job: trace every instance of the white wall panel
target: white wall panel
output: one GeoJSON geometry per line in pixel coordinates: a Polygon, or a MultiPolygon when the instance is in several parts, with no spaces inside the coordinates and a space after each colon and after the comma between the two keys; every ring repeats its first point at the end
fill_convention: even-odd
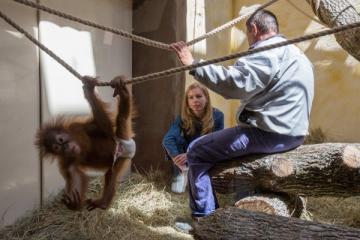
{"type": "MultiPolygon", "coordinates": [[[[38,80],[38,53],[36,47],[26,38],[1,19],[0,20],[0,130],[0,217],[0,227],[11,223],[20,216],[27,210],[37,207],[40,201],[39,162],[36,150],[33,144],[34,140],[34,135],[39,123],[39,110],[38,101],[39,97],[38,80]]],[[[0,9],[30,33],[36,36],[37,27],[36,11],[9,1],[0,1],[0,9]]]]}

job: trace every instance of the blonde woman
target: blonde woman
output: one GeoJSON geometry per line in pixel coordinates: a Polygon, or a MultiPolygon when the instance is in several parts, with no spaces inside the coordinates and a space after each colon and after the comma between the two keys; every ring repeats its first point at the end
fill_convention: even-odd
{"type": "Polygon", "coordinates": [[[224,114],[219,110],[212,107],[208,91],[205,86],[198,83],[192,83],[186,90],[182,108],[181,116],[177,117],[166,134],[163,140],[163,145],[167,153],[167,157],[173,161],[173,175],[171,187],[171,190],[176,193],[181,193],[185,191],[187,180],[187,157],[186,152],[188,147],[191,142],[201,136],[224,128],[224,114]]]}

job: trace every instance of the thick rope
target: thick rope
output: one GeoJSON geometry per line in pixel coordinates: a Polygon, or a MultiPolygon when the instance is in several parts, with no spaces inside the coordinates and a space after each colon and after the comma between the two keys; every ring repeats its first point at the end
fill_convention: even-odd
{"type": "Polygon", "coordinates": [[[160,78],[172,75],[176,73],[197,68],[200,67],[225,61],[250,55],[261,52],[267,51],[272,49],[281,47],[306,41],[324,36],[333,34],[360,27],[360,22],[355,22],[357,23],[353,23],[341,26],[311,34],[285,41],[253,49],[243,52],[233,54],[219,58],[209,60],[201,62],[191,65],[179,67],[163,71],[133,78],[126,81],[128,83],[136,84],[158,78],[160,78]]]}
{"type": "Polygon", "coordinates": [[[320,12],[320,8],[321,2],[323,0],[311,0],[310,2],[311,8],[312,6],[313,11],[320,20],[322,22],[324,22],[324,20],[320,12]]]}
{"type": "MultiPolygon", "coordinates": [[[[115,29],[97,24],[90,21],[79,18],[56,10],[37,3],[26,0],[12,0],[18,3],[23,4],[28,6],[63,18],[83,24],[89,26],[106,31],[113,33],[143,44],[154,47],[167,50],[171,50],[170,44],[163,43],[138,36],[124,31],[115,29]]],[[[270,0],[270,1],[252,10],[217,28],[193,40],[186,43],[189,46],[212,36],[224,30],[233,26],[249,16],[258,10],[263,9],[269,6],[278,1],[279,0],[270,0]]]]}
{"type": "Polygon", "coordinates": [[[322,20],[320,14],[320,5],[322,0],[316,0],[316,4],[315,7],[316,11],[316,15],[322,20]]]}
{"type": "Polygon", "coordinates": [[[302,9],[299,7],[294,3],[290,0],[287,0],[288,3],[294,8],[305,16],[314,21],[320,24],[320,25],[324,25],[324,23],[323,23],[319,20],[307,13],[302,9]]]}
{"type": "Polygon", "coordinates": [[[6,22],[12,26],[18,31],[23,34],[32,42],[36,45],[42,50],[54,59],[71,73],[76,77],[82,81],[83,76],[79,73],[73,68],[59,57],[53,52],[44,45],[41,43],[25,30],[13,21],[8,17],[0,10],[0,17],[4,19],[6,22]]]}
{"type": "Polygon", "coordinates": [[[29,6],[33,8],[38,9],[51,14],[70,20],[76,22],[89,26],[119,35],[137,42],[150,46],[162,49],[170,50],[170,45],[166,44],[156,41],[148,39],[120,30],[100,25],[87,20],[82,19],[53,9],[37,3],[26,0],[13,0],[13,1],[29,6]]]}
{"type": "MultiPolygon", "coordinates": [[[[357,22],[321,31],[317,33],[311,34],[285,41],[253,49],[243,52],[233,54],[219,58],[209,60],[201,62],[196,64],[174,68],[160,72],[150,74],[133,78],[128,80],[126,80],[126,84],[136,84],[154,79],[160,78],[172,75],[176,73],[185,71],[208,65],[246,56],[261,52],[267,51],[272,49],[281,47],[306,41],[324,36],[333,34],[360,27],[360,22],[357,22]]],[[[8,23],[20,32],[24,34],[27,38],[53,58],[59,63],[63,66],[75,76],[81,80],[83,77],[70,66],[50,50],[38,41],[23,29],[4,14],[0,10],[0,17],[4,19],[8,23]]],[[[97,86],[110,86],[110,82],[102,82],[100,80],[97,86]]]]}
{"type": "Polygon", "coordinates": [[[273,4],[279,0],[270,0],[270,1],[264,4],[245,13],[227,23],[215,29],[214,29],[209,32],[205,34],[186,43],[187,46],[190,46],[194,44],[210,37],[228,28],[232,27],[238,23],[251,15],[257,11],[264,9],[269,6],[273,4]]]}

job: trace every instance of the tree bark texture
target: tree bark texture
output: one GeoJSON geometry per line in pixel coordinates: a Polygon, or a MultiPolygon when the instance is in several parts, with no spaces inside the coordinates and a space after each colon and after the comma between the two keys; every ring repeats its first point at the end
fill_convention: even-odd
{"type": "Polygon", "coordinates": [[[344,197],[360,195],[360,144],[328,143],[322,144],[304,145],[287,152],[269,155],[249,155],[236,160],[229,160],[215,166],[210,172],[214,189],[220,193],[247,192],[255,191],[266,192],[282,192],[291,195],[322,196],[331,196],[344,197]]]}
{"type": "Polygon", "coordinates": [[[350,240],[360,239],[360,229],[316,223],[302,220],[294,218],[290,218],[270,215],[262,213],[258,213],[231,207],[232,208],[219,209],[213,214],[207,217],[200,219],[199,222],[195,223],[192,232],[195,239],[217,240],[246,239],[273,239],[280,240],[299,239],[304,240],[309,239],[335,239],[350,240]]]}
{"type": "MultiPolygon", "coordinates": [[[[324,24],[331,28],[331,27],[342,26],[351,23],[360,22],[360,16],[353,5],[347,0],[306,0],[312,7],[313,11],[324,24]]],[[[337,41],[342,47],[345,50],[354,57],[360,61],[360,47],[359,43],[360,39],[360,28],[354,28],[354,29],[339,33],[335,35],[337,41]]]]}

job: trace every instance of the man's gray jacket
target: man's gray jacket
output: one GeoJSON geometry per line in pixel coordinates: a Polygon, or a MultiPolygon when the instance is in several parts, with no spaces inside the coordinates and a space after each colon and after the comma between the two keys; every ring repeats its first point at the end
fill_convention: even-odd
{"type": "MultiPolygon", "coordinates": [[[[238,59],[234,65],[227,68],[222,66],[212,65],[203,66],[190,71],[191,74],[199,81],[215,92],[227,99],[238,99],[242,102],[238,110],[237,120],[266,131],[293,136],[303,136],[308,134],[309,121],[311,108],[314,94],[314,77],[312,64],[304,54],[295,45],[289,45],[284,47],[278,48],[255,54],[238,59]]],[[[287,40],[283,37],[278,35],[257,43],[251,47],[255,48],[287,40]]]]}

